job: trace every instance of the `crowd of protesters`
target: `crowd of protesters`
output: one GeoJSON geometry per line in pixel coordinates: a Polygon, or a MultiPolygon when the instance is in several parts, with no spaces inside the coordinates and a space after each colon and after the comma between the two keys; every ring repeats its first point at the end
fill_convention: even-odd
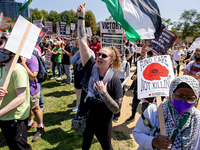
{"type": "Polygon", "coordinates": [[[169,98],[163,102],[163,109],[166,126],[167,136],[160,135],[158,113],[154,97],[142,99],[138,99],[137,84],[137,68],[133,74],[130,74],[131,66],[137,67],[137,62],[146,58],[153,57],[153,51],[147,51],[136,52],[137,47],[145,46],[145,42],[140,40],[134,43],[127,40],[123,40],[123,49],[121,54],[114,46],[108,47],[101,47],[101,41],[100,37],[96,36],[89,38],[85,33],[85,22],[84,18],[85,12],[85,5],[80,5],[77,10],[79,31],[77,37],[75,38],[68,35],[63,37],[55,36],[53,37],[45,36],[39,45],[35,46],[33,53],[30,60],[20,56],[13,72],[7,90],[2,87],[15,54],[4,48],[8,37],[2,35],[0,43],[0,61],[1,65],[0,72],[0,100],[2,100],[0,108],[0,122],[2,131],[8,146],[11,150],[18,149],[33,149],[27,142],[27,131],[35,127],[33,115],[37,123],[37,131],[32,139],[33,143],[40,139],[45,132],[45,127],[43,123],[43,111],[45,108],[41,91],[42,85],[37,78],[39,70],[39,63],[37,57],[41,57],[44,61],[49,73],[51,70],[53,74],[50,80],[56,79],[60,84],[62,82],[61,78],[66,76],[65,86],[72,85],[72,74],[76,97],[76,105],[72,110],[80,118],[87,115],[86,124],[83,134],[82,150],[89,150],[94,136],[96,136],[101,145],[104,150],[112,150],[113,148],[111,143],[112,121],[118,122],[121,112],[121,108],[126,90],[126,84],[130,77],[133,81],[128,90],[133,92],[132,109],[132,115],[124,121],[128,123],[135,121],[135,115],[137,111],[138,104],[142,101],[142,115],[139,119],[133,132],[133,136],[139,145],[139,149],[153,149],[157,148],[170,149],[200,149],[199,139],[200,127],[200,112],[195,107],[198,105],[200,80],[200,48],[196,48],[193,52],[186,50],[189,48],[184,43],[180,44],[175,44],[167,51],[166,55],[170,55],[174,72],[177,77],[172,82],[170,88],[169,98]],[[149,121],[150,125],[146,125],[143,123],[145,119],[149,121]],[[180,70],[186,75],[180,76],[180,70]],[[185,63],[182,70],[179,67],[185,63]],[[149,106],[150,102],[154,104],[149,106]]]}

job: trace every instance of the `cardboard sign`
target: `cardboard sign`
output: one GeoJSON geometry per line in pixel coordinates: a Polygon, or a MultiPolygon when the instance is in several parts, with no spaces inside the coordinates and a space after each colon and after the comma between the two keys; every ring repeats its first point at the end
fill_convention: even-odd
{"type": "Polygon", "coordinates": [[[76,26],[76,24],[75,23],[71,23],[71,30],[75,30],[76,26]]]}
{"type": "Polygon", "coordinates": [[[61,36],[65,36],[66,34],[66,22],[61,22],[60,25],[60,34],[61,36]]]}
{"type": "MultiPolygon", "coordinates": [[[[25,33],[25,30],[30,22],[26,20],[26,19],[21,16],[19,16],[12,31],[8,40],[5,46],[5,48],[14,53],[17,53],[18,48],[23,37],[25,33]]],[[[21,51],[20,55],[30,59],[32,54],[32,52],[34,48],[40,32],[40,29],[36,26],[32,24],[29,32],[21,51]]]]}
{"type": "Polygon", "coordinates": [[[194,38],[195,37],[186,37],[185,42],[190,43],[192,43],[194,38]]]}
{"type": "Polygon", "coordinates": [[[49,29],[48,30],[47,34],[45,35],[49,36],[52,36],[53,34],[53,29],[52,22],[50,21],[46,21],[45,24],[45,28],[49,29]]]}
{"type": "Polygon", "coordinates": [[[196,38],[194,42],[192,44],[188,50],[190,52],[194,51],[197,47],[200,47],[200,37],[196,38]]]}
{"type": "Polygon", "coordinates": [[[66,34],[70,34],[70,27],[67,27],[66,25],[66,34]]]}
{"type": "Polygon", "coordinates": [[[177,38],[175,41],[176,44],[181,44],[182,41],[181,38],[177,38]]]}
{"type": "Polygon", "coordinates": [[[148,41],[151,44],[148,46],[144,46],[142,50],[146,51],[147,52],[151,50],[155,55],[165,55],[170,47],[171,47],[174,42],[177,38],[177,36],[168,30],[167,29],[163,29],[162,34],[160,37],[153,39],[152,39],[148,41]]]}
{"type": "Polygon", "coordinates": [[[118,50],[123,51],[123,28],[120,27],[122,26],[120,26],[114,21],[102,21],[100,22],[101,36],[101,47],[115,46],[118,50]]]}
{"type": "Polygon", "coordinates": [[[174,78],[174,74],[172,66],[172,63],[171,59],[169,55],[159,55],[161,56],[149,57],[151,58],[146,58],[142,60],[137,63],[137,71],[138,77],[137,79],[138,85],[137,89],[138,93],[138,99],[153,97],[162,96],[169,96],[169,87],[171,82],[174,78]]]}
{"type": "Polygon", "coordinates": [[[133,52],[137,53],[141,53],[142,49],[142,47],[137,47],[135,51],[133,52]]]}

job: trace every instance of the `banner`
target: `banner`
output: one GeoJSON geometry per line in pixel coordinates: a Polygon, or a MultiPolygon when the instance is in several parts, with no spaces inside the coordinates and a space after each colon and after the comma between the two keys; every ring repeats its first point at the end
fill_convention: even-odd
{"type": "Polygon", "coordinates": [[[66,34],[70,34],[70,27],[67,27],[66,25],[66,34]]]}
{"type": "Polygon", "coordinates": [[[165,55],[168,50],[172,45],[177,38],[177,36],[168,30],[167,29],[163,29],[162,35],[160,37],[153,39],[152,39],[148,41],[151,44],[148,46],[144,46],[142,50],[146,51],[147,52],[151,50],[155,55],[165,55]]]}
{"type": "Polygon", "coordinates": [[[52,36],[53,34],[53,30],[52,21],[46,21],[45,24],[45,28],[49,29],[48,30],[47,34],[45,35],[49,36],[52,36]]]}
{"type": "Polygon", "coordinates": [[[76,26],[76,24],[75,23],[71,23],[71,30],[75,30],[76,26]]]}
{"type": "Polygon", "coordinates": [[[59,22],[56,22],[56,32],[59,37],[60,35],[60,27],[59,22]]]}
{"type": "Polygon", "coordinates": [[[43,25],[41,20],[33,20],[33,24],[37,26],[38,27],[42,27],[43,25]]]}
{"type": "Polygon", "coordinates": [[[169,96],[169,87],[171,82],[174,78],[174,74],[172,66],[172,62],[170,56],[168,55],[159,55],[161,56],[149,57],[151,58],[146,58],[142,60],[137,63],[137,83],[138,81],[137,87],[138,95],[138,99],[153,97],[160,96],[169,96]]]}
{"type": "Polygon", "coordinates": [[[123,50],[123,28],[120,26],[114,21],[102,21],[100,22],[101,36],[101,47],[115,46],[120,52],[121,54],[123,50]]]}
{"type": "Polygon", "coordinates": [[[198,47],[200,47],[200,37],[196,38],[194,42],[192,44],[188,50],[189,53],[190,51],[190,53],[196,49],[198,47]]]}
{"type": "Polygon", "coordinates": [[[45,27],[40,27],[41,30],[36,43],[36,46],[40,43],[46,34],[48,30],[49,29],[43,28],[45,27]]]}
{"type": "Polygon", "coordinates": [[[65,36],[66,34],[66,22],[60,22],[60,36],[65,36]]]}
{"type": "Polygon", "coordinates": [[[91,27],[84,28],[86,29],[86,32],[87,36],[92,37],[92,32],[91,27]]]}

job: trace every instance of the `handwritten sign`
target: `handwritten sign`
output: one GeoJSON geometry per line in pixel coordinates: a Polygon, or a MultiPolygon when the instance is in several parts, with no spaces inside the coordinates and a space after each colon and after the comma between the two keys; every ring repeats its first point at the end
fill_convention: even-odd
{"type": "Polygon", "coordinates": [[[190,43],[192,43],[194,38],[195,37],[186,37],[185,42],[190,43]]]}
{"type": "Polygon", "coordinates": [[[138,88],[137,86],[138,92],[138,99],[151,97],[164,96],[169,96],[169,87],[171,82],[174,78],[174,74],[172,66],[172,64],[170,56],[166,55],[159,55],[161,56],[157,56],[148,58],[142,60],[137,63],[137,69],[138,79],[137,77],[138,84],[138,88]]]}

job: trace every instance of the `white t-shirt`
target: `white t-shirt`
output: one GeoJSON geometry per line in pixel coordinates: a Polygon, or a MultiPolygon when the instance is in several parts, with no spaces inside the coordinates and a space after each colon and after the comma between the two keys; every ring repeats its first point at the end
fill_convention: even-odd
{"type": "MultiPolygon", "coordinates": [[[[195,73],[200,72],[200,64],[198,64],[194,61],[189,62],[187,65],[186,65],[184,69],[194,74],[197,74],[195,73]]],[[[199,83],[200,86],[200,79],[197,79],[199,83]]]]}
{"type": "Polygon", "coordinates": [[[182,56],[180,55],[185,53],[181,50],[179,51],[177,50],[172,53],[173,55],[173,60],[178,61],[180,61],[181,57],[182,56]]]}

